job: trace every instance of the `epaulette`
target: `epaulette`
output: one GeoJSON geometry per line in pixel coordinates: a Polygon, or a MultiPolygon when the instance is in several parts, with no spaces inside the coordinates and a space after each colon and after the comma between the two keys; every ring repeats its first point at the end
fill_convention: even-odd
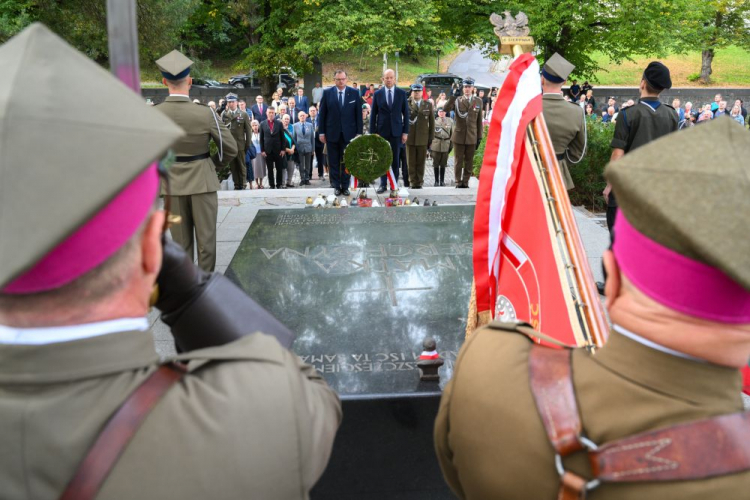
{"type": "Polygon", "coordinates": [[[577,346],[572,346],[564,343],[545,334],[534,330],[530,323],[519,321],[507,322],[499,321],[492,321],[486,326],[492,329],[516,333],[523,335],[536,344],[540,340],[565,348],[574,348],[577,346]]]}

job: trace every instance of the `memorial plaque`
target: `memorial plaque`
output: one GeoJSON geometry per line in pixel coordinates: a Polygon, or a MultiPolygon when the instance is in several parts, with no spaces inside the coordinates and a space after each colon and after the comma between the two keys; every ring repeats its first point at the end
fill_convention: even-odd
{"type": "Polygon", "coordinates": [[[305,361],[315,366],[342,398],[368,397],[376,394],[398,396],[439,389],[437,385],[420,386],[416,364],[424,337],[434,336],[439,352],[446,362],[440,371],[442,385],[449,379],[457,352],[463,338],[472,276],[471,250],[473,207],[454,206],[450,207],[354,208],[315,210],[260,210],[225,274],[298,335],[292,349],[305,361]]]}
{"type": "Polygon", "coordinates": [[[342,398],[344,417],[327,470],[312,493],[312,499],[452,498],[439,470],[432,442],[432,431],[442,389],[452,375],[454,361],[464,338],[472,275],[473,206],[420,207],[368,208],[260,210],[245,236],[225,274],[297,334],[292,350],[315,367],[342,398]],[[417,364],[424,338],[432,336],[445,363],[440,369],[440,382],[420,382],[417,364]]]}

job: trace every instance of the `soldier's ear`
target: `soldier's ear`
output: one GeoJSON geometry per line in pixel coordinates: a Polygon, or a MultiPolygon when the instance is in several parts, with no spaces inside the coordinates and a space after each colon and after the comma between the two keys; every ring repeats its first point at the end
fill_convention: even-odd
{"type": "Polygon", "coordinates": [[[141,262],[143,274],[152,275],[155,281],[161,267],[163,254],[162,239],[162,231],[164,224],[164,218],[166,214],[163,210],[156,210],[151,215],[145,225],[140,244],[141,250],[141,262]]]}
{"type": "Polygon", "coordinates": [[[621,285],[621,277],[619,267],[612,251],[613,250],[607,249],[602,256],[606,279],[605,284],[605,296],[606,298],[605,307],[610,308],[620,293],[621,285]]]}

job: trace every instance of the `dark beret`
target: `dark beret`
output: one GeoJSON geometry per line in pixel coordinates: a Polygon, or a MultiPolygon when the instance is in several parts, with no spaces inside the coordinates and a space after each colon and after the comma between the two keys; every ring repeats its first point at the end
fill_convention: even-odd
{"type": "Polygon", "coordinates": [[[658,90],[670,89],[672,85],[669,69],[663,64],[657,61],[652,61],[647,67],[644,72],[643,77],[650,85],[658,90]]]}

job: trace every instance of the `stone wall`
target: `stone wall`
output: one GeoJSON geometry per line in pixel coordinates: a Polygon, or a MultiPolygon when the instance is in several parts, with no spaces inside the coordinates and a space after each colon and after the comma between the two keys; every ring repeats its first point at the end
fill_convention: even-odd
{"type": "MultiPolygon", "coordinates": [[[[219,99],[224,97],[231,92],[236,94],[241,99],[245,99],[251,107],[255,102],[255,97],[260,94],[260,88],[235,88],[207,89],[205,88],[191,88],[190,93],[191,99],[197,99],[206,104],[210,101],[214,101],[218,103],[219,99]]],[[[149,98],[156,103],[160,103],[168,96],[168,92],[167,88],[145,88],[140,91],[144,99],[149,98]]]]}
{"type": "MultiPolygon", "coordinates": [[[[736,98],[742,99],[746,108],[750,99],[750,88],[711,88],[690,87],[686,88],[674,88],[664,91],[661,95],[660,100],[671,105],[673,98],[680,98],[683,107],[688,100],[693,103],[694,108],[700,105],[713,102],[715,94],[720,93],[730,109],[736,98]]],[[[593,89],[598,108],[610,96],[614,96],[618,104],[631,99],[637,99],[639,95],[639,91],[637,87],[594,87],[593,89]]],[[[563,89],[568,92],[568,86],[563,89]]]]}

